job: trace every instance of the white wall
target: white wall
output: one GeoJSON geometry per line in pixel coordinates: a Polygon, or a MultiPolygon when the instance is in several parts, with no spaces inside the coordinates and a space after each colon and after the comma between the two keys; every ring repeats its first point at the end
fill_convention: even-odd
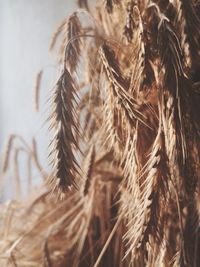
{"type": "Polygon", "coordinates": [[[49,110],[46,102],[53,83],[57,74],[55,62],[55,56],[49,55],[48,48],[51,37],[59,22],[75,9],[75,1],[59,0],[0,0],[0,151],[7,136],[12,133],[16,133],[21,135],[30,141],[32,136],[36,136],[39,146],[40,154],[40,158],[43,164],[47,166],[47,141],[48,139],[47,126],[43,126],[44,122],[48,115],[49,110]],[[38,114],[33,111],[33,87],[36,74],[40,69],[44,69],[44,79],[42,85],[42,111],[38,114]]]}

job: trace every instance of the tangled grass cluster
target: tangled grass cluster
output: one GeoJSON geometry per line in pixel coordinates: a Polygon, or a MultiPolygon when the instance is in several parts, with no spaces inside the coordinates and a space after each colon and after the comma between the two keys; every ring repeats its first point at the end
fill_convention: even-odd
{"type": "MultiPolygon", "coordinates": [[[[44,179],[44,185],[25,201],[13,201],[2,205],[0,230],[2,238],[0,244],[0,261],[2,266],[84,267],[88,266],[101,267],[200,267],[200,198],[200,103],[200,2],[193,0],[100,0],[96,1],[78,0],[79,9],[61,23],[53,37],[50,49],[58,49],[61,73],[55,86],[52,98],[52,111],[50,115],[52,138],[50,155],[52,170],[49,174],[44,171],[39,163],[34,143],[33,148],[23,143],[32,163],[36,165],[44,179]]],[[[42,71],[37,77],[36,96],[36,106],[38,110],[39,83],[42,77],[42,71]]],[[[7,149],[3,170],[8,169],[9,149],[7,149]]]]}

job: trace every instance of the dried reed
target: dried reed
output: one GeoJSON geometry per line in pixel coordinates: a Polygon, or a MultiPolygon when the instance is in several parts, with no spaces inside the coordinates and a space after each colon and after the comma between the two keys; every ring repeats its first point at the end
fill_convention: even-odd
{"type": "Polygon", "coordinates": [[[43,74],[43,73],[42,69],[41,71],[39,71],[36,77],[35,85],[34,90],[35,98],[34,96],[35,103],[34,101],[35,107],[35,109],[38,113],[40,105],[39,104],[40,95],[41,83],[42,78],[43,74]]]}
{"type": "MultiPolygon", "coordinates": [[[[45,181],[44,185],[25,200],[15,201],[3,205],[0,214],[0,234],[2,238],[0,245],[0,262],[2,266],[83,267],[87,266],[104,267],[200,267],[200,257],[198,252],[200,248],[200,203],[199,199],[200,189],[199,183],[200,175],[200,80],[199,76],[200,70],[200,12],[198,1],[176,0],[164,1],[143,0],[139,1],[101,0],[93,2],[84,0],[77,3],[86,11],[78,11],[62,22],[52,39],[51,50],[61,36],[60,50],[61,62],[65,64],[54,90],[53,101],[53,111],[51,115],[51,128],[53,135],[50,153],[52,172],[47,175],[39,163],[35,139],[30,147],[23,139],[16,137],[20,143],[19,148],[14,147],[14,151],[24,150],[29,155],[28,168],[34,164],[45,181]],[[80,13],[91,19],[86,28],[80,18],[80,13]],[[53,195],[49,196],[51,191],[55,191],[53,195]],[[65,196],[61,200],[58,196],[65,196]]],[[[4,158],[3,169],[4,174],[8,169],[12,150],[14,135],[9,139],[4,158]]],[[[30,170],[29,184],[32,179],[30,170]]]]}

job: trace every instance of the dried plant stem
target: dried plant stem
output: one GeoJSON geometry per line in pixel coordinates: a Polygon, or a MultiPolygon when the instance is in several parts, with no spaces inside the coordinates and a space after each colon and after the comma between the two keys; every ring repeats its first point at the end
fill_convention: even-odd
{"type": "Polygon", "coordinates": [[[38,112],[40,107],[39,103],[40,99],[40,98],[41,82],[43,74],[43,73],[42,69],[41,71],[39,71],[36,77],[35,85],[34,90],[34,96],[35,94],[34,101],[35,99],[34,104],[36,112],[38,112]]]}
{"type": "Polygon", "coordinates": [[[19,170],[19,158],[18,160],[20,150],[19,149],[15,149],[14,156],[14,169],[15,185],[15,190],[17,199],[19,199],[21,195],[21,186],[19,170]]]}
{"type": "MultiPolygon", "coordinates": [[[[0,235],[4,237],[0,244],[0,266],[16,264],[21,267],[33,266],[70,267],[92,266],[97,267],[170,267],[200,267],[200,257],[197,253],[200,247],[200,203],[199,199],[200,181],[200,51],[200,1],[176,0],[139,0],[106,0],[90,1],[82,0],[77,2],[82,9],[74,12],[60,24],[52,40],[51,49],[58,43],[59,59],[62,68],[61,73],[53,91],[50,129],[52,133],[49,156],[52,169],[48,175],[39,162],[36,139],[30,145],[19,135],[10,136],[3,162],[3,175],[8,169],[10,163],[14,164],[18,187],[20,187],[18,153],[22,151],[28,156],[29,186],[31,188],[32,170],[34,166],[45,182],[41,189],[31,190],[30,196],[25,200],[20,199],[11,203],[1,205],[0,219],[4,218],[0,224],[0,235]]],[[[41,75],[39,72],[35,88],[36,109],[39,109],[39,91],[41,75]]]]}
{"type": "Polygon", "coordinates": [[[94,168],[95,156],[95,150],[94,145],[92,145],[89,151],[85,161],[84,179],[85,183],[83,192],[85,196],[86,195],[87,195],[90,190],[92,176],[93,166],[94,168]]]}
{"type": "Polygon", "coordinates": [[[99,265],[102,258],[106,250],[114,235],[121,222],[121,218],[119,217],[112,230],[110,233],[109,237],[107,238],[106,242],[103,247],[103,248],[96,261],[94,265],[94,267],[98,267],[98,265],[99,265]]]}
{"type": "Polygon", "coordinates": [[[44,262],[43,267],[52,267],[51,259],[50,258],[48,246],[48,243],[47,238],[44,242],[43,248],[44,258],[44,262]]]}
{"type": "Polygon", "coordinates": [[[7,170],[9,165],[10,153],[12,148],[13,140],[15,139],[15,135],[10,135],[5,146],[5,148],[4,153],[2,158],[3,158],[2,171],[4,174],[7,170]]]}

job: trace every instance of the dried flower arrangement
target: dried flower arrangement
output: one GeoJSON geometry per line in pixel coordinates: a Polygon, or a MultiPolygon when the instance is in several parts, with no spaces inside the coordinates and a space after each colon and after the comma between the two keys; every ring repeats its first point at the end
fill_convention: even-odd
{"type": "MultiPolygon", "coordinates": [[[[193,0],[100,0],[96,1],[78,0],[79,9],[61,23],[54,35],[50,47],[51,51],[59,43],[59,63],[61,67],[61,74],[55,86],[52,98],[51,130],[53,134],[50,155],[52,170],[51,175],[45,172],[38,161],[35,140],[30,148],[22,138],[12,135],[9,140],[4,159],[3,171],[8,170],[9,156],[14,139],[20,139],[22,146],[15,150],[15,166],[19,150],[25,150],[30,157],[29,164],[35,163],[45,181],[41,190],[24,202],[11,201],[8,205],[2,205],[0,230],[2,238],[0,244],[0,261],[2,266],[84,267],[88,266],[125,267],[129,266],[138,267],[200,267],[200,230],[200,188],[199,184],[200,172],[200,104],[200,2],[193,0]]],[[[42,71],[37,76],[35,89],[36,110],[39,109],[39,94],[42,71]]]]}

